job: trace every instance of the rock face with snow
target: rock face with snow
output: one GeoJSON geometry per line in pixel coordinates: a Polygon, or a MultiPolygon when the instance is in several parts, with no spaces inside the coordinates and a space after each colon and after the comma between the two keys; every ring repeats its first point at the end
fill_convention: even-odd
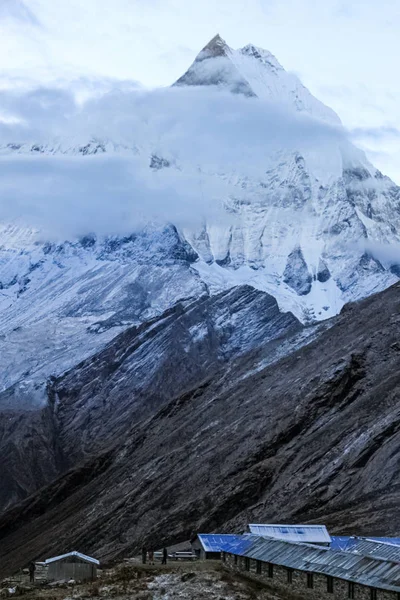
{"type": "MultiPolygon", "coordinates": [[[[291,311],[302,321],[320,320],[337,314],[345,302],[363,297],[387,287],[398,279],[398,264],[381,262],[373,253],[375,247],[400,241],[400,189],[370,165],[363,154],[340,135],[295,149],[283,147],[273,151],[267,146],[260,160],[265,167],[250,177],[227,164],[204,168],[202,175],[209,189],[229,183],[219,199],[230,220],[209,220],[197,227],[149,227],[135,235],[97,238],[91,235],[60,244],[40,242],[34,231],[5,223],[1,227],[0,264],[0,351],[6,366],[1,375],[0,389],[12,388],[14,401],[22,404],[45,401],[45,377],[58,374],[97,350],[127,326],[136,325],[161,313],[179,300],[217,293],[240,284],[249,284],[274,296],[282,310],[291,311]]],[[[294,75],[287,73],[271,53],[250,45],[240,50],[232,49],[217,35],[200,53],[190,68],[176,83],[176,87],[195,86],[227,90],[246,97],[249,103],[257,101],[278,105],[288,113],[302,116],[340,131],[340,121],[333,111],[314,98],[294,75]]],[[[196,166],[162,157],[149,142],[146,147],[134,138],[131,144],[94,138],[75,146],[68,140],[38,144],[8,142],[2,145],[0,155],[33,154],[38,161],[43,156],[71,155],[82,160],[92,160],[109,155],[145,156],[149,168],[157,177],[173,169],[179,179],[196,166]]]]}
{"type": "MultiPolygon", "coordinates": [[[[265,170],[257,180],[241,179],[240,184],[246,191],[246,200],[231,198],[226,201],[227,209],[237,216],[237,224],[223,230],[211,223],[205,226],[200,236],[197,232],[189,239],[203,261],[212,265],[211,269],[201,269],[201,274],[211,287],[223,281],[227,286],[232,279],[248,280],[275,295],[282,308],[292,311],[302,319],[306,313],[316,319],[322,319],[337,313],[345,302],[362,297],[386,287],[395,281],[396,270],[389,264],[384,265],[367,250],[371,246],[398,243],[400,230],[400,188],[373,167],[362,153],[342,136],[339,140],[326,139],[313,147],[301,142],[296,150],[282,149],[265,156],[265,170]],[[290,276],[291,267],[300,269],[297,283],[295,274],[290,276]],[[214,264],[225,267],[224,274],[214,264]]],[[[238,50],[232,49],[217,35],[200,53],[189,69],[175,84],[181,86],[213,86],[278,104],[288,110],[324,122],[339,133],[343,131],[338,116],[311,95],[295,76],[286,72],[271,53],[250,45],[238,50]]]]}
{"type": "MultiPolygon", "coordinates": [[[[123,236],[90,234],[56,244],[30,227],[4,222],[0,229],[0,351],[3,367],[0,377],[0,409],[4,415],[1,443],[13,446],[9,424],[25,410],[47,410],[51,405],[53,382],[82,362],[90,361],[95,353],[103,357],[99,370],[112,380],[110,369],[114,359],[108,352],[113,339],[132,328],[152,328],[156,320],[179,304],[185,308],[194,303],[213,302],[214,295],[233,307],[232,288],[250,286],[262,294],[263,301],[253,303],[239,324],[248,330],[248,337],[238,335],[234,318],[220,317],[229,324],[223,334],[207,312],[191,326],[198,345],[211,334],[214,342],[207,362],[202,354],[201,368],[187,361],[186,347],[176,329],[176,340],[168,336],[168,350],[178,363],[190,364],[179,385],[190,385],[223,356],[230,361],[244,350],[249,352],[269,338],[259,339],[257,331],[264,332],[261,308],[268,317],[270,304],[265,295],[273,296],[290,322],[295,318],[307,323],[326,319],[339,313],[344,304],[382,290],[398,280],[400,261],[387,261],[376,249],[400,242],[400,188],[374,168],[362,153],[347,140],[338,117],[311,94],[294,75],[287,73],[271,53],[251,45],[234,51],[217,35],[200,53],[186,73],[176,82],[172,96],[187,87],[193,95],[205,90],[217,98],[240,98],[242,114],[256,106],[262,111],[277,110],[304,134],[290,144],[278,134],[278,144],[269,145],[270,130],[266,127],[256,153],[243,157],[243,167],[220,158],[219,164],[198,165],[169,151],[168,144],[160,150],[158,136],[130,141],[100,139],[96,133],[76,144],[66,139],[41,143],[3,141],[0,148],[0,160],[28,155],[31,160],[56,160],[62,155],[78,161],[98,161],[117,155],[146,164],[146,170],[160,186],[186,180],[201,182],[221,206],[224,218],[210,217],[195,224],[147,225],[135,233],[123,236]],[[310,128],[318,134],[308,139],[310,128]]],[[[41,484],[67,464],[56,451],[49,462],[47,474],[37,465],[37,479],[41,484]]],[[[47,455],[56,424],[44,414],[37,425],[43,433],[43,456],[47,455]]],[[[158,347],[151,345],[149,336],[149,352],[141,357],[141,378],[145,376],[154,354],[162,353],[164,338],[158,347]]],[[[17,483],[6,500],[19,498],[32,488],[28,472],[19,490],[17,483]]],[[[93,415],[84,412],[75,419],[89,428],[91,422],[98,424],[96,403],[93,415]]],[[[123,421],[128,406],[122,402],[121,411],[117,418],[123,421]]],[[[25,421],[20,430],[29,438],[30,426],[25,421]]],[[[144,404],[152,402],[149,390],[142,398],[144,404]]],[[[95,397],[96,382],[86,383],[95,397]]],[[[15,483],[10,469],[4,476],[15,483]]],[[[100,400],[107,406],[107,394],[100,400]]],[[[165,369],[165,362],[155,363],[165,369]]]]}
{"type": "Polygon", "coordinates": [[[119,439],[123,439],[132,424],[144,420],[174,397],[211,377],[221,366],[263,346],[269,357],[282,356],[294,344],[303,342],[309,336],[301,332],[301,324],[291,313],[280,313],[276,301],[270,296],[247,285],[210,297],[206,293],[199,299],[182,301],[155,318],[139,326],[129,328],[117,336],[100,352],[82,362],[78,371],[74,368],[61,377],[48,379],[45,390],[48,401],[44,406],[21,406],[15,389],[11,388],[0,394],[0,454],[8,458],[0,464],[0,479],[4,484],[0,491],[0,510],[25,497],[95,452],[99,452],[119,439]],[[292,341],[285,351],[284,343],[287,338],[292,341]]]}
{"type": "Polygon", "coordinates": [[[46,401],[46,380],[48,376],[60,374],[103,346],[127,326],[141,323],[163,312],[181,299],[195,298],[207,293],[207,287],[190,267],[198,258],[192,247],[184,240],[173,226],[157,228],[150,227],[136,235],[122,238],[110,237],[98,241],[94,236],[86,236],[77,242],[58,244],[39,244],[34,241],[33,232],[25,232],[21,239],[21,229],[5,227],[2,232],[3,240],[8,240],[1,249],[0,288],[0,351],[5,367],[2,372],[1,390],[8,390],[9,406],[20,408],[46,401]]]}
{"type": "MultiPolygon", "coordinates": [[[[297,247],[289,254],[286,267],[283,275],[284,277],[283,281],[300,295],[305,295],[309,293],[311,289],[312,277],[307,268],[307,265],[305,261],[300,247],[297,247]]],[[[318,280],[321,281],[321,277],[319,275],[318,280]]],[[[320,275],[320,270],[318,274],[320,275]]]]}

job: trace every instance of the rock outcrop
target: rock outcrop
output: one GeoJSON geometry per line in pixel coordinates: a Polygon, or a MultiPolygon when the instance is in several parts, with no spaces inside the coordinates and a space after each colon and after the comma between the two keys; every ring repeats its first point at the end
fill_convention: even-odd
{"type": "Polygon", "coordinates": [[[179,303],[156,318],[136,327],[131,327],[119,335],[99,353],[87,359],[60,378],[52,378],[47,383],[47,404],[29,410],[20,408],[16,401],[14,409],[12,391],[0,394],[0,453],[5,457],[0,466],[0,478],[3,483],[0,492],[0,510],[24,498],[81,461],[87,456],[100,451],[124,437],[133,425],[152,415],[165,403],[213,376],[222,365],[261,347],[272,358],[280,349],[281,340],[295,338],[302,328],[293,314],[280,312],[276,302],[271,296],[247,286],[241,286],[212,297],[205,296],[197,301],[179,303]]]}

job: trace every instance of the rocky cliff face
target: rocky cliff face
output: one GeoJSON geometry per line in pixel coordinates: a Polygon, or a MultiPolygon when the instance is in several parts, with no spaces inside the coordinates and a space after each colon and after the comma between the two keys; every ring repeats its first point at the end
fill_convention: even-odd
{"type": "MultiPolygon", "coordinates": [[[[159,545],[186,539],[193,530],[243,530],[249,521],[321,521],[337,532],[368,534],[399,534],[397,514],[400,489],[400,343],[400,289],[399,285],[347,308],[323,330],[311,330],[307,344],[293,322],[286,322],[281,339],[237,359],[203,379],[202,383],[166,402],[144,421],[129,423],[125,435],[43,490],[6,514],[0,519],[1,551],[3,570],[31,558],[74,546],[108,559],[138,549],[143,542],[159,545]]],[[[94,385],[90,365],[84,363],[60,383],[65,395],[59,399],[58,414],[70,415],[86,401],[85,384],[94,385]]],[[[113,395],[124,389],[124,377],[115,378],[116,371],[125,372],[122,363],[114,373],[113,395]]],[[[121,336],[119,352],[130,343],[121,336]]],[[[99,372],[95,361],[91,367],[99,372]]]]}
{"type": "Polygon", "coordinates": [[[280,313],[275,299],[248,286],[236,288],[212,297],[206,295],[198,300],[179,303],[156,318],[136,327],[131,327],[119,335],[98,354],[87,359],[60,378],[49,378],[46,388],[47,403],[29,409],[19,406],[12,389],[0,394],[0,450],[6,458],[0,467],[1,480],[6,482],[0,493],[0,505],[2,509],[25,497],[86,457],[107,447],[125,436],[133,424],[141,422],[155,412],[166,402],[215,374],[221,366],[262,346],[271,358],[286,351],[279,344],[288,337],[295,343],[298,335],[300,344],[307,336],[301,332],[301,325],[293,315],[280,313]]]}

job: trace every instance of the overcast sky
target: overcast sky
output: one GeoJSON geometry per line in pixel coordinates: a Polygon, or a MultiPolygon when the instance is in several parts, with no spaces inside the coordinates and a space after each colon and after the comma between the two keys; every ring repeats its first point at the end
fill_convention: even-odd
{"type": "Polygon", "coordinates": [[[67,80],[81,77],[100,82],[109,78],[138,81],[148,87],[168,85],[184,72],[202,46],[218,32],[232,47],[240,47],[250,42],[270,50],[287,70],[295,72],[315,95],[336,110],[344,123],[354,133],[356,143],[367,149],[372,162],[400,184],[400,81],[397,62],[400,55],[400,0],[259,0],[42,0],[0,0],[0,86],[14,87],[28,78],[34,82],[50,82],[60,78],[67,80]]]}

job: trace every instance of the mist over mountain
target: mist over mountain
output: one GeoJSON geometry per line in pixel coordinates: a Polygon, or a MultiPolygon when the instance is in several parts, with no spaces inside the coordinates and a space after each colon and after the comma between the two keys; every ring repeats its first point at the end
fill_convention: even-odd
{"type": "MultiPolygon", "coordinates": [[[[81,524],[96,498],[108,498],[113,485],[123,486],[133,463],[164,483],[172,476],[157,444],[146,431],[163,432],[162,443],[175,452],[175,433],[182,427],[190,448],[197,429],[206,432],[209,456],[198,471],[205,495],[200,508],[182,507],[172,492],[168,509],[175,515],[174,536],[187,530],[190,519],[200,525],[232,527],[252,507],[251,494],[268,506],[269,486],[273,485],[284,505],[288,493],[296,497],[307,479],[292,487],[290,466],[301,443],[304,460],[311,439],[316,468],[304,468],[321,503],[314,507],[309,498],[284,512],[286,517],[332,514],[332,524],[361,491],[368,507],[367,471],[374,480],[374,491],[386,501],[375,527],[389,527],[392,496],[398,489],[396,380],[390,381],[384,403],[375,401],[384,391],[375,380],[397,371],[396,314],[400,259],[400,188],[372,165],[351,140],[336,114],[312,95],[295,75],[286,72],[271,52],[249,45],[234,51],[218,34],[203,48],[191,66],[169,89],[145,90],[136,86],[104,84],[104,89],[80,98],[59,86],[2,91],[0,133],[0,352],[4,366],[0,376],[0,447],[3,455],[0,509],[11,509],[0,523],[11,553],[36,505],[40,519],[26,533],[31,551],[56,551],[42,540],[36,546],[36,528],[47,519],[47,496],[65,511],[64,543],[86,539],[86,529],[69,534],[68,515],[77,493],[82,497],[81,524]],[[230,456],[236,444],[245,444],[247,460],[237,456],[239,471],[231,462],[225,476],[251,492],[242,503],[233,486],[216,504],[213,517],[206,498],[215,483],[206,471],[218,458],[212,428],[217,424],[228,440],[224,451],[230,456]],[[352,460],[331,473],[323,457],[329,449],[321,440],[325,436],[339,454],[350,447],[352,460]],[[332,439],[331,416],[340,430],[347,425],[346,448],[332,439]],[[387,496],[379,473],[389,454],[391,486],[387,496]],[[380,431],[358,447],[356,439],[376,422],[380,431]],[[359,469],[344,503],[334,500],[347,485],[353,469],[359,469]],[[93,481],[81,485],[82,463],[93,470],[93,481]],[[235,428],[236,416],[242,421],[249,445],[235,428]],[[376,439],[387,442],[389,450],[378,453],[376,439]],[[18,514],[25,515],[21,527],[12,525],[18,514]],[[265,429],[269,436],[264,445],[259,433],[265,429]],[[67,496],[58,498],[59,481],[67,496]],[[170,432],[169,415],[177,415],[170,432]],[[257,408],[246,408],[251,396],[257,408]],[[222,393],[225,409],[217,408],[222,393]],[[126,451],[133,462],[122,460],[126,451]],[[264,375],[272,387],[264,388],[264,375]]],[[[110,530],[94,539],[88,550],[100,548],[106,557],[136,545],[145,534],[138,524],[129,542],[122,535],[116,551],[110,549],[110,530]]],[[[140,476],[118,518],[131,520],[139,501],[151,511],[155,507],[140,490],[147,475],[140,476]]],[[[158,528],[161,517],[156,511],[150,528],[158,528]]],[[[269,517],[279,519],[279,505],[273,506],[269,517]]],[[[364,516],[357,522],[360,530],[365,526],[364,516]]]]}
{"type": "Polygon", "coordinates": [[[185,74],[170,88],[151,91],[124,86],[80,100],[71,92],[59,88],[1,91],[0,104],[6,116],[1,125],[0,161],[3,169],[0,177],[2,245],[0,251],[1,348],[8,365],[2,377],[3,390],[12,385],[25,396],[25,381],[39,391],[34,394],[43,400],[45,377],[57,374],[99,349],[121,330],[156,316],[182,298],[217,293],[245,283],[273,295],[282,310],[291,310],[303,323],[336,315],[344,303],[380,290],[397,281],[400,261],[397,257],[400,227],[399,188],[369,163],[363,153],[353,146],[335,113],[314,98],[295,76],[287,73],[270,52],[249,45],[236,52],[217,35],[201,52],[185,74]]]}
{"type": "Polygon", "coordinates": [[[221,89],[174,87],[151,91],[112,91],[81,104],[67,91],[52,89],[1,93],[0,104],[13,118],[2,124],[0,154],[3,167],[0,188],[3,200],[0,212],[1,220],[16,220],[23,225],[38,228],[43,238],[61,241],[89,233],[104,234],[126,234],[152,220],[197,227],[200,220],[212,220],[216,217],[235,220],[223,210],[223,203],[233,196],[244,201],[245,194],[232,178],[262,178],[271,156],[283,147],[293,152],[302,146],[316,151],[336,142],[345,141],[346,132],[338,127],[296,112],[274,100],[242,97],[221,89]],[[158,156],[161,165],[170,165],[169,169],[149,169],[153,156],[158,156]]]}

